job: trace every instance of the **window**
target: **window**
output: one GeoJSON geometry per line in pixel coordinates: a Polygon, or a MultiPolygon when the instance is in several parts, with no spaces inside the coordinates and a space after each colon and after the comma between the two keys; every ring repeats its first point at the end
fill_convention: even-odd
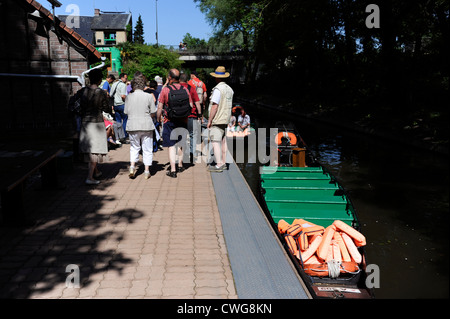
{"type": "Polygon", "coordinates": [[[116,32],[105,32],[105,37],[104,42],[105,40],[105,45],[116,45],[116,32]]]}

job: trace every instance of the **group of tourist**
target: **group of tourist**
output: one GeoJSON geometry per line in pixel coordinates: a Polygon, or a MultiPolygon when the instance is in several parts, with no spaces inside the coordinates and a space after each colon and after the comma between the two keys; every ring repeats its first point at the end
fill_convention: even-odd
{"type": "Polygon", "coordinates": [[[250,122],[250,117],[242,106],[235,106],[232,110],[232,114],[228,126],[228,130],[232,132],[244,132],[245,130],[250,128],[251,120],[250,122]]]}
{"type": "Polygon", "coordinates": [[[115,144],[130,143],[130,157],[129,178],[135,178],[137,166],[141,152],[144,166],[144,178],[148,180],[151,176],[150,170],[153,160],[153,152],[159,147],[158,143],[162,139],[162,147],[168,148],[170,166],[167,171],[166,175],[173,178],[185,170],[183,163],[183,155],[185,145],[179,145],[183,139],[183,132],[189,131],[190,149],[190,159],[194,160],[199,154],[196,147],[199,143],[204,109],[208,111],[206,127],[216,163],[207,167],[210,172],[221,172],[227,169],[225,161],[227,149],[226,142],[226,130],[232,115],[233,89],[224,81],[231,75],[221,65],[210,75],[216,79],[216,86],[212,89],[208,106],[206,85],[197,76],[195,72],[188,76],[177,69],[172,69],[168,72],[165,84],[159,75],[149,82],[141,72],[135,72],[132,81],[128,83],[128,74],[120,74],[118,81],[110,74],[102,84],[102,70],[94,69],[88,73],[90,85],[78,91],[74,99],[79,101],[81,110],[81,123],[79,133],[79,150],[89,164],[88,175],[84,183],[95,186],[101,182],[97,179],[102,175],[97,165],[108,160],[108,143],[115,144]]]}

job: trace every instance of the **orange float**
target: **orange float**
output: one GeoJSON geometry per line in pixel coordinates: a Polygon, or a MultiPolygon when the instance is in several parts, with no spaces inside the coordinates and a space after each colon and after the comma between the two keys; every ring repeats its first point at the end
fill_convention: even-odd
{"type": "Polygon", "coordinates": [[[296,145],[297,143],[297,138],[294,133],[286,132],[279,132],[276,136],[275,140],[276,140],[277,145],[281,145],[282,141],[282,138],[286,138],[290,140],[289,141],[290,145],[296,145]]]}

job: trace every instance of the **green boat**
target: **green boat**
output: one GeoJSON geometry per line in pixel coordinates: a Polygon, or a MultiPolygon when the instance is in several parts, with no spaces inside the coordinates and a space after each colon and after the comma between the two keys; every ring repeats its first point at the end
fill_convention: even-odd
{"type": "Polygon", "coordinates": [[[278,223],[282,220],[290,224],[299,219],[326,228],[336,221],[341,221],[359,231],[360,231],[360,223],[353,205],[347,193],[332,174],[323,166],[319,164],[309,152],[306,145],[294,128],[284,126],[279,127],[280,136],[293,137],[286,132],[294,133],[296,138],[290,140],[297,142],[291,144],[279,140],[279,160],[278,167],[263,166],[260,178],[260,199],[261,205],[279,238],[302,278],[313,298],[373,298],[373,291],[367,288],[365,281],[367,277],[365,270],[366,262],[364,247],[359,247],[358,250],[362,257],[362,261],[358,266],[358,271],[331,276],[326,275],[316,276],[306,272],[304,268],[305,264],[298,255],[294,256],[286,243],[285,235],[281,234],[278,228],[278,223]]]}

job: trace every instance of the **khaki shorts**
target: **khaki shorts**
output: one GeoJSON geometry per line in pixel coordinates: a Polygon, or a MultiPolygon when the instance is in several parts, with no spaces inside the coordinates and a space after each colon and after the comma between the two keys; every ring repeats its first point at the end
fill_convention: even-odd
{"type": "Polygon", "coordinates": [[[209,130],[209,140],[215,142],[221,142],[223,139],[225,135],[225,130],[227,126],[227,124],[221,124],[212,126],[211,127],[209,130]]]}

